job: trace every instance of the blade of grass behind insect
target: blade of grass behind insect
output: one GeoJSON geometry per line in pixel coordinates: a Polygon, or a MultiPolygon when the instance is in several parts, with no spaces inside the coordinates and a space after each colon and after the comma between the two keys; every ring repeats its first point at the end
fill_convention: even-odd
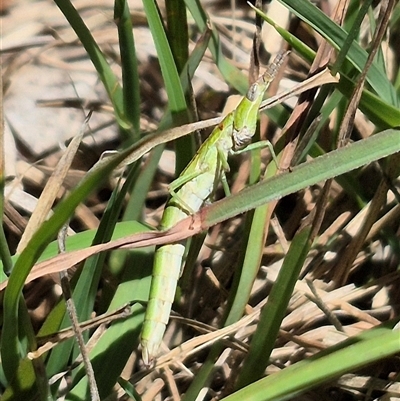
{"type": "Polygon", "coordinates": [[[172,53],[160,16],[159,12],[154,1],[152,0],[144,0],[143,3],[151,32],[153,37],[167,93],[168,97],[169,110],[173,113],[177,113],[187,109],[186,102],[183,89],[180,81],[178,72],[172,53]]]}
{"type": "MultiPolygon", "coordinates": [[[[222,51],[219,36],[214,26],[211,26],[212,33],[209,45],[209,49],[216,63],[224,78],[227,82],[241,93],[246,93],[248,86],[248,82],[244,75],[234,66],[228,62],[222,51]]],[[[210,25],[210,20],[206,14],[206,13],[198,0],[185,0],[186,5],[194,19],[199,30],[202,32],[210,25]]]]}
{"type": "MultiPolygon", "coordinates": [[[[372,122],[380,128],[390,128],[400,126],[400,109],[397,107],[388,103],[376,95],[365,89],[364,88],[359,104],[359,108],[368,118],[372,122]]],[[[354,89],[355,83],[344,74],[341,74],[341,78],[337,87],[342,93],[349,97],[354,89]]]]}
{"type": "Polygon", "coordinates": [[[126,0],[115,0],[114,9],[114,19],[117,23],[121,61],[122,77],[123,87],[122,85],[124,112],[126,117],[132,125],[132,137],[129,139],[132,144],[140,139],[140,87],[137,60],[130,11],[126,0]]]}
{"type": "MultiPolygon", "coordinates": [[[[341,49],[346,40],[348,34],[319,9],[307,0],[278,0],[296,15],[301,19],[308,24],[320,34],[337,49],[341,49]]],[[[398,107],[399,101],[393,87],[384,72],[373,62],[367,76],[367,81],[380,97],[388,103],[394,106],[398,107]]],[[[347,55],[347,59],[352,63],[357,70],[361,72],[366,62],[368,56],[365,50],[361,48],[359,44],[353,41],[352,45],[347,55]]]]}
{"type": "Polygon", "coordinates": [[[310,240],[311,227],[305,227],[298,232],[293,239],[278,275],[277,279],[273,286],[267,302],[260,315],[260,319],[250,345],[250,349],[245,359],[235,389],[239,389],[261,378],[265,370],[269,363],[269,358],[274,346],[279,330],[282,321],[285,315],[290,298],[311,245],[310,240]]]}
{"type": "Polygon", "coordinates": [[[310,63],[315,59],[316,52],[303,42],[284,28],[280,26],[274,21],[261,11],[252,5],[250,5],[264,20],[266,22],[274,28],[288,44],[300,54],[304,59],[310,63]]]}
{"type": "MultiPolygon", "coordinates": [[[[172,53],[179,73],[181,75],[189,57],[188,51],[189,43],[188,33],[187,14],[185,5],[183,0],[166,0],[167,34],[172,53]]],[[[176,177],[180,174],[188,164],[192,158],[196,150],[194,141],[192,136],[185,136],[175,141],[176,156],[175,167],[176,177]]],[[[194,115],[192,108],[192,103],[189,98],[191,89],[185,93],[187,100],[187,105],[191,107],[187,109],[187,113],[183,114],[179,121],[174,120],[180,124],[193,121],[194,115]]]]}
{"type": "Polygon", "coordinates": [[[93,37],[77,11],[69,0],[55,0],[55,3],[64,15],[82,43],[91,60],[95,67],[98,74],[104,85],[110,99],[113,105],[116,118],[119,125],[123,130],[127,130],[131,129],[131,124],[127,119],[124,112],[124,106],[122,90],[115,75],[112,71],[107,61],[93,37]]]}
{"type": "Polygon", "coordinates": [[[131,151],[127,150],[104,162],[94,171],[87,174],[73,191],[62,201],[55,207],[53,216],[43,223],[16,261],[8,282],[4,295],[3,310],[4,310],[3,321],[3,327],[1,341],[1,360],[5,375],[8,380],[12,378],[17,369],[20,359],[27,353],[20,348],[18,332],[19,332],[20,324],[18,313],[18,307],[21,293],[25,280],[34,264],[38,259],[51,240],[55,237],[62,226],[70,217],[74,212],[75,208],[92,192],[94,188],[98,187],[112,170],[119,165],[131,151]]]}
{"type": "MultiPolygon", "coordinates": [[[[242,317],[250,298],[251,291],[259,269],[265,243],[266,224],[270,224],[268,219],[270,206],[269,204],[265,204],[246,214],[243,236],[242,250],[236,268],[226,310],[227,314],[224,323],[225,326],[235,323],[242,317]]],[[[251,152],[251,157],[252,161],[249,182],[250,186],[260,180],[261,162],[261,151],[258,149],[251,152]]],[[[273,161],[268,165],[264,179],[272,176],[277,173],[277,167],[273,161]]],[[[278,160],[281,155],[277,155],[278,160]]]]}
{"type": "Polygon", "coordinates": [[[263,205],[253,211],[247,213],[243,230],[243,237],[244,241],[238,261],[236,265],[234,277],[226,310],[227,314],[224,320],[224,327],[236,322],[242,317],[246,306],[249,302],[251,291],[260,266],[260,263],[264,247],[265,237],[265,225],[268,215],[268,205],[263,205]]]}
{"type": "Polygon", "coordinates": [[[358,369],[371,363],[400,352],[399,329],[393,329],[396,322],[392,321],[379,327],[365,331],[311,357],[286,368],[279,372],[258,381],[222,399],[224,401],[281,401],[293,399],[294,396],[305,392],[320,384],[325,383],[335,378],[358,369]]]}
{"type": "Polygon", "coordinates": [[[166,14],[168,30],[167,34],[171,48],[172,53],[179,73],[182,73],[183,69],[189,58],[188,46],[189,42],[188,32],[187,15],[186,8],[183,0],[166,0],[165,4],[166,6],[166,14]]]}
{"type": "MultiPolygon", "coordinates": [[[[182,87],[177,67],[161,18],[158,8],[154,0],[144,0],[143,3],[148,20],[149,25],[154,41],[158,56],[168,98],[169,109],[171,113],[172,119],[175,126],[181,125],[190,121],[191,119],[185,96],[185,92],[182,87]]],[[[177,157],[180,161],[176,164],[178,168],[182,168],[182,166],[186,166],[191,159],[194,153],[194,147],[192,138],[184,138],[183,142],[185,146],[180,146],[177,153],[177,157]]],[[[177,175],[181,171],[176,171],[177,175]]],[[[173,40],[179,40],[177,37],[173,40]]],[[[180,43],[179,47],[183,46],[180,43]]],[[[188,46],[187,42],[185,45],[188,46]]]]}

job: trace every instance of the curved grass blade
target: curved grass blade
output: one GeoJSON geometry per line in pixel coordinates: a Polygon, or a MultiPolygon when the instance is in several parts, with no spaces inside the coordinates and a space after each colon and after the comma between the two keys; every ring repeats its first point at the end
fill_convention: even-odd
{"type": "Polygon", "coordinates": [[[157,8],[154,0],[144,0],[143,3],[148,21],[151,32],[153,36],[162,73],[164,80],[165,86],[168,96],[169,108],[172,113],[180,112],[187,109],[186,102],[179,76],[170,46],[157,8]]]}

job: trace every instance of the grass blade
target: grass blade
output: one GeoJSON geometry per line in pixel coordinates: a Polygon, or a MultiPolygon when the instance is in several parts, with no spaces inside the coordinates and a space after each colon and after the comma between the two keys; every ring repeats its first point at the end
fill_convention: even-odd
{"type": "Polygon", "coordinates": [[[236,388],[241,388],[261,378],[265,370],[269,363],[269,358],[275,344],[275,340],[277,336],[295,285],[297,281],[310,247],[310,227],[305,227],[293,239],[280,271],[277,279],[272,289],[267,302],[261,313],[259,322],[255,333],[252,340],[249,352],[243,364],[236,388]]]}

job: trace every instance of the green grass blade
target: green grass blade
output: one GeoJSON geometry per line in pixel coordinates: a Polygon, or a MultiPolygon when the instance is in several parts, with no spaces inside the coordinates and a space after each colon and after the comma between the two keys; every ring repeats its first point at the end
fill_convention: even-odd
{"type": "Polygon", "coordinates": [[[114,19],[117,23],[122,72],[124,113],[131,124],[133,129],[131,143],[135,142],[140,139],[140,88],[138,68],[132,26],[130,11],[126,0],[115,0],[114,19]]]}
{"type": "Polygon", "coordinates": [[[346,58],[346,56],[353,42],[357,38],[360,28],[362,22],[373,0],[368,0],[363,3],[359,11],[356,16],[352,22],[347,36],[343,44],[340,49],[339,53],[332,68],[332,74],[339,72],[346,58]]]}
{"type": "MultiPolygon", "coordinates": [[[[187,11],[183,0],[168,0],[165,2],[167,15],[168,38],[177,68],[181,76],[189,57],[189,42],[187,18],[187,11]]],[[[181,173],[192,158],[196,150],[193,137],[189,136],[185,136],[175,141],[176,155],[175,170],[176,176],[181,173]]],[[[181,119],[175,121],[179,124],[193,121],[193,110],[188,109],[186,113],[182,113],[181,119]]],[[[188,100],[187,104],[192,106],[189,97],[189,89],[185,93],[188,100]]]]}
{"type": "MultiPolygon", "coordinates": [[[[243,315],[246,306],[249,302],[251,293],[259,268],[265,245],[265,239],[266,225],[269,220],[269,205],[267,204],[259,207],[246,215],[246,219],[243,234],[242,250],[237,262],[233,281],[227,306],[227,316],[224,323],[225,326],[232,324],[239,320],[243,315]]],[[[250,184],[257,182],[260,178],[261,164],[261,155],[260,148],[251,152],[252,158],[252,166],[249,181],[250,184]]],[[[263,179],[276,174],[277,166],[272,161],[269,165],[263,179]]]]}
{"type": "MultiPolygon", "coordinates": [[[[169,110],[171,113],[173,125],[178,126],[190,121],[190,115],[185,96],[185,92],[180,81],[178,69],[163,25],[159,11],[154,0],[144,0],[143,3],[148,20],[149,25],[154,41],[168,97],[169,110]]],[[[181,145],[176,159],[177,173],[187,165],[194,153],[194,148],[192,138],[188,137],[182,139],[181,145]]],[[[177,46],[182,47],[182,43],[177,46]]]]}
{"type": "Polygon", "coordinates": [[[153,180],[154,175],[157,170],[160,158],[164,149],[163,145],[151,150],[147,159],[145,168],[138,170],[134,180],[132,180],[133,185],[129,192],[134,195],[129,198],[129,199],[124,212],[123,220],[128,220],[132,221],[141,220],[143,212],[143,205],[144,205],[153,180]]]}
{"type": "Polygon", "coordinates": [[[37,389],[35,385],[36,377],[36,373],[33,368],[32,362],[29,358],[25,358],[19,363],[18,370],[15,376],[8,386],[7,386],[2,394],[1,400],[4,401],[27,400],[31,400],[36,399],[37,395],[37,389]]]}
{"type": "Polygon", "coordinates": [[[181,73],[188,60],[189,56],[188,46],[189,42],[187,18],[186,8],[183,0],[168,0],[165,2],[166,6],[167,16],[168,36],[171,49],[179,73],[181,73]]]}
{"type": "Polygon", "coordinates": [[[269,363],[269,358],[274,346],[279,330],[282,321],[286,313],[287,307],[304,262],[310,248],[310,227],[305,227],[294,238],[291,243],[289,250],[285,258],[277,279],[272,289],[267,302],[261,313],[259,322],[251,343],[249,352],[243,364],[236,388],[242,388],[262,377],[265,370],[269,363]]]}
{"type": "MultiPolygon", "coordinates": [[[[212,29],[212,33],[209,45],[209,49],[220,71],[227,82],[241,93],[245,93],[248,88],[248,82],[244,75],[238,69],[228,62],[222,51],[218,34],[214,26],[212,29]]],[[[200,1],[196,0],[185,0],[186,5],[194,19],[200,32],[204,32],[209,24],[209,19],[201,5],[200,1]]]]}
{"type": "Polygon", "coordinates": [[[168,97],[169,108],[172,113],[176,113],[187,109],[186,102],[179,76],[173,56],[156,4],[153,0],[144,0],[143,3],[148,20],[149,26],[154,39],[155,46],[157,51],[159,61],[168,97]]]}
{"type": "Polygon", "coordinates": [[[288,31],[280,26],[267,15],[260,10],[255,7],[251,5],[251,6],[255,11],[258,14],[263,18],[263,20],[273,27],[290,46],[294,49],[306,60],[310,63],[314,60],[316,52],[313,50],[299,39],[288,31]]]}

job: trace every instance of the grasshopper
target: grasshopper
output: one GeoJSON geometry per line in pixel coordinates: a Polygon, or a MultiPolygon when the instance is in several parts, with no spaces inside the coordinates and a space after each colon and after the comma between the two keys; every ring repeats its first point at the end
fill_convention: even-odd
{"type": "MultiPolygon", "coordinates": [[[[213,193],[219,181],[225,179],[225,172],[229,171],[228,155],[239,152],[249,144],[256,130],[259,108],[268,87],[282,64],[287,52],[277,56],[255,83],[251,85],[246,95],[240,102],[235,110],[226,115],[222,122],[215,127],[208,139],[204,142],[188,165],[177,179],[170,184],[171,197],[165,208],[160,225],[160,230],[167,230],[191,214],[197,212],[213,193]]],[[[168,321],[178,282],[181,272],[181,268],[185,247],[183,243],[161,245],[156,249],[149,298],[141,334],[142,357],[145,364],[149,365],[157,355],[168,321]]],[[[270,147],[271,153],[275,156],[270,143],[263,143],[270,147]]]]}

